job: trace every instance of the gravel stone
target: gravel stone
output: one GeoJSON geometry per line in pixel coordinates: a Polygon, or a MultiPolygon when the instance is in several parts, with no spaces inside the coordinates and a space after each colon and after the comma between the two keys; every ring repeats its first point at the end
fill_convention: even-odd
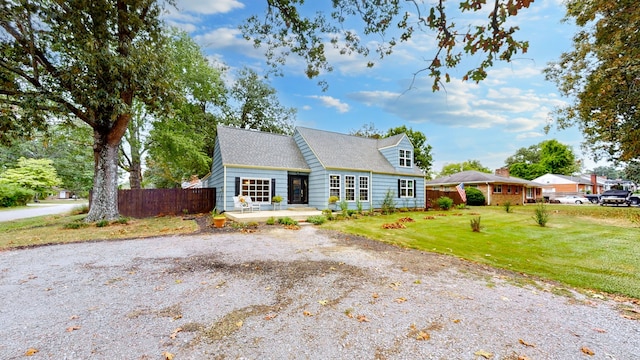
{"type": "Polygon", "coordinates": [[[638,312],[637,299],[614,300],[600,295],[574,291],[560,285],[442,255],[413,250],[327,231],[305,224],[299,231],[264,225],[252,233],[201,233],[196,235],[58,245],[0,252],[0,359],[23,359],[30,349],[38,350],[33,359],[162,359],[165,352],[174,354],[176,359],[332,359],[607,359],[628,360],[640,358],[640,321],[624,317],[623,308],[638,312]]]}

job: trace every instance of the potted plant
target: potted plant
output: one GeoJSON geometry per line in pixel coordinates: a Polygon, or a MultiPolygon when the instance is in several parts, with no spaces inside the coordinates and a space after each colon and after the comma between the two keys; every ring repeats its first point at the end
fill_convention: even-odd
{"type": "Polygon", "coordinates": [[[226,222],[226,216],[223,214],[217,211],[215,208],[212,212],[212,216],[214,227],[219,228],[225,227],[224,226],[226,222]]]}
{"type": "Polygon", "coordinates": [[[271,200],[274,206],[274,211],[276,208],[280,208],[280,203],[281,203],[283,199],[282,196],[278,195],[274,195],[271,200]]]}

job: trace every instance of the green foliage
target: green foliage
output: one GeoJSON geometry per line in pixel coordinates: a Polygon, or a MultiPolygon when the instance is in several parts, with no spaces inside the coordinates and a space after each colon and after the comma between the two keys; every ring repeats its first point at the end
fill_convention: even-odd
{"type": "MultiPolygon", "coordinates": [[[[529,44],[525,41],[518,41],[514,36],[518,28],[507,24],[520,11],[529,6],[530,1],[491,2],[464,0],[458,5],[462,15],[440,2],[420,3],[397,1],[333,1],[331,11],[317,12],[314,2],[294,1],[269,1],[265,11],[251,17],[241,27],[244,36],[265,51],[268,63],[275,71],[295,54],[306,63],[305,73],[311,79],[325,72],[332,71],[333,67],[329,62],[331,50],[351,56],[355,54],[383,58],[392,54],[396,45],[411,40],[415,32],[437,40],[437,48],[421,56],[429,60],[424,70],[433,78],[432,88],[435,92],[446,82],[450,81],[449,69],[459,67],[464,55],[474,56],[474,67],[468,70],[462,79],[478,82],[486,78],[488,69],[497,61],[510,61],[513,56],[527,51],[529,44]],[[492,13],[485,22],[478,22],[476,13],[481,14],[492,13]],[[350,30],[355,23],[363,25],[360,30],[350,30]],[[397,36],[388,36],[392,30],[398,32],[397,36]],[[328,36],[333,46],[327,46],[328,36]]],[[[373,61],[368,61],[366,67],[374,66],[373,61]]]]}
{"type": "Polygon", "coordinates": [[[12,184],[4,184],[0,183],[0,207],[4,207],[25,206],[33,197],[35,193],[32,190],[26,189],[20,186],[12,184]]]}
{"type": "Polygon", "coordinates": [[[100,220],[95,223],[95,226],[101,228],[101,227],[105,227],[109,225],[110,223],[110,221],[105,219],[101,220],[100,220]]]}
{"type": "Polygon", "coordinates": [[[504,208],[506,213],[511,213],[512,211],[512,205],[510,201],[505,201],[504,205],[503,203],[503,208],[504,208]]]}
{"type": "Polygon", "coordinates": [[[356,198],[356,209],[358,214],[362,214],[363,212],[363,205],[359,198],[356,198]]]}
{"type": "Polygon", "coordinates": [[[86,223],[81,221],[75,221],[68,223],[64,224],[63,228],[66,229],[78,229],[85,228],[89,226],[90,225],[86,223]]]}
{"type": "Polygon", "coordinates": [[[467,204],[471,206],[481,206],[485,205],[486,200],[484,195],[481,191],[476,188],[472,187],[465,187],[465,189],[467,200],[467,204]]]}
{"type": "Polygon", "coordinates": [[[335,204],[339,199],[339,197],[335,196],[330,196],[328,199],[329,204],[335,204]]]}
{"type": "Polygon", "coordinates": [[[27,3],[22,1],[2,2],[2,19],[14,19],[0,22],[5,35],[0,45],[0,76],[1,110],[10,105],[10,111],[0,111],[0,140],[31,135],[34,129],[48,129],[48,118],[63,122],[78,118],[93,129],[94,170],[93,203],[87,221],[118,218],[116,195],[118,148],[130,118],[133,99],[137,98],[151,106],[160,106],[171,95],[174,82],[165,69],[169,63],[161,50],[166,39],[162,32],[161,14],[165,3],[139,0],[128,0],[125,11],[110,0],[76,1],[71,5],[47,0],[27,3]]]}
{"type": "Polygon", "coordinates": [[[120,217],[112,222],[115,224],[121,224],[123,225],[128,224],[131,219],[128,217],[120,217]]]}
{"type": "Polygon", "coordinates": [[[61,182],[54,167],[51,160],[47,159],[32,159],[20,158],[15,168],[8,169],[4,173],[0,174],[0,184],[14,184],[32,190],[38,195],[52,189],[52,187],[59,185],[61,182]]]}
{"type": "Polygon", "coordinates": [[[459,203],[461,204],[456,205],[456,209],[463,210],[467,208],[467,204],[463,203],[459,203]]]}
{"type": "Polygon", "coordinates": [[[443,196],[437,199],[437,203],[440,209],[444,210],[448,210],[452,207],[454,202],[453,199],[443,196]]]}
{"type": "Polygon", "coordinates": [[[386,215],[393,213],[396,211],[396,203],[394,197],[395,193],[390,189],[388,189],[382,202],[381,207],[381,212],[386,215]]]}
{"type": "Polygon", "coordinates": [[[312,216],[308,217],[306,221],[312,224],[316,225],[320,225],[326,222],[327,218],[325,216],[321,215],[315,215],[317,216],[312,216]]]}
{"type": "Polygon", "coordinates": [[[276,220],[275,217],[270,217],[266,220],[265,224],[268,225],[275,225],[276,220]]]}
{"type": "Polygon", "coordinates": [[[470,225],[473,232],[480,232],[481,228],[481,218],[482,217],[478,216],[473,218],[470,220],[470,225]]]}
{"type": "Polygon", "coordinates": [[[562,129],[578,125],[584,137],[583,145],[591,149],[594,160],[605,158],[612,161],[629,161],[640,158],[640,145],[638,107],[640,103],[640,93],[637,82],[638,76],[637,60],[640,56],[640,34],[636,30],[640,23],[640,14],[637,10],[637,3],[633,1],[583,0],[570,0],[565,2],[567,9],[566,17],[568,21],[577,25],[578,29],[573,39],[573,49],[562,54],[559,60],[549,64],[545,71],[547,79],[555,82],[561,94],[573,100],[556,112],[557,125],[562,129]]]}
{"type": "Polygon", "coordinates": [[[443,165],[442,169],[438,176],[438,177],[442,177],[449,176],[462,171],[468,171],[473,170],[482,172],[487,173],[492,173],[492,170],[483,166],[478,160],[468,160],[461,163],[455,163],[447,164],[443,165]]]}
{"type": "Polygon", "coordinates": [[[282,196],[278,195],[276,195],[272,197],[272,202],[274,203],[278,203],[282,202],[283,199],[282,196]]]}
{"type": "Polygon", "coordinates": [[[278,219],[278,223],[282,225],[290,225],[288,226],[294,225],[298,225],[298,222],[295,220],[289,217],[283,217],[285,218],[280,218],[278,219]]]}
{"type": "Polygon", "coordinates": [[[533,217],[536,223],[537,224],[542,227],[545,227],[549,220],[550,214],[545,203],[541,201],[536,204],[536,207],[534,211],[534,215],[533,217]]]}
{"type": "Polygon", "coordinates": [[[509,167],[510,175],[524,179],[531,180],[547,173],[566,175],[570,175],[576,172],[580,169],[572,149],[568,146],[561,143],[556,140],[547,140],[535,145],[519,149],[514,156],[508,158],[505,162],[509,167]]]}
{"type": "Polygon", "coordinates": [[[333,220],[333,213],[331,209],[326,209],[322,210],[322,213],[325,218],[330,221],[333,220]]]}
{"type": "Polygon", "coordinates": [[[339,204],[339,206],[341,210],[343,216],[348,216],[348,213],[347,215],[349,205],[347,201],[346,200],[342,200],[339,204]]]}

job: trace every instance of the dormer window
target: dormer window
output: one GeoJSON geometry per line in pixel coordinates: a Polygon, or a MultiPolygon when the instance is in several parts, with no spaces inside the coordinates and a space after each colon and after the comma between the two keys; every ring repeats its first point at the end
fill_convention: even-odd
{"type": "Polygon", "coordinates": [[[399,150],[399,165],[402,167],[411,167],[412,165],[412,151],[408,150],[401,150],[403,149],[399,150]]]}

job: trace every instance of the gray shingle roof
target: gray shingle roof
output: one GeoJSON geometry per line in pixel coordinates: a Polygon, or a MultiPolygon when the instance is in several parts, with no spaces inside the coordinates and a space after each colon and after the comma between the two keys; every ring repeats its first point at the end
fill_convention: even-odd
{"type": "Polygon", "coordinates": [[[515,177],[508,177],[498,176],[493,174],[476,171],[464,171],[452,175],[431,180],[426,182],[425,185],[429,186],[440,185],[457,185],[461,183],[468,184],[500,183],[519,184],[538,187],[542,187],[542,184],[515,177]]]}
{"type": "MultiPolygon", "coordinates": [[[[397,135],[389,138],[379,139],[373,139],[338,133],[301,127],[297,127],[296,131],[303,137],[324,167],[330,169],[350,169],[383,173],[398,173],[394,167],[382,154],[378,149],[396,144],[401,140],[404,135],[397,135]]],[[[419,169],[415,168],[411,175],[422,175],[419,169]]]]}
{"type": "Polygon", "coordinates": [[[217,131],[223,165],[232,165],[251,166],[287,169],[306,171],[310,169],[294,140],[291,136],[234,128],[223,126],[218,126],[217,131]]]}

